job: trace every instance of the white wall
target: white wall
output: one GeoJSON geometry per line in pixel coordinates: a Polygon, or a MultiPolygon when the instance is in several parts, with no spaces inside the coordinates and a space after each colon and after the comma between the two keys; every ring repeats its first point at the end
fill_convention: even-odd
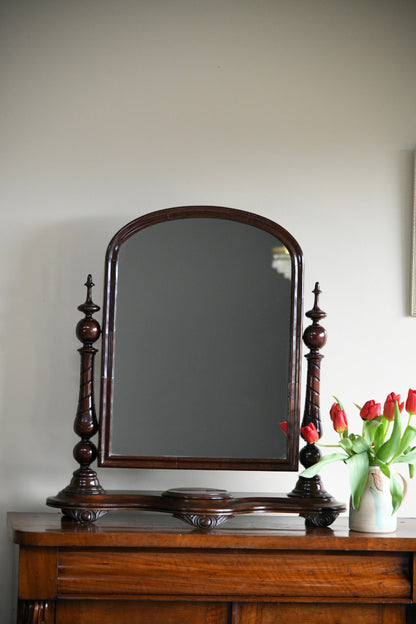
{"type": "MultiPolygon", "coordinates": [[[[149,211],[175,205],[218,204],[257,212],[277,221],[291,231],[302,245],[306,261],[305,307],[311,307],[314,282],[319,279],[323,292],[321,304],[327,312],[328,343],[322,367],[322,409],[325,424],[333,393],[341,397],[353,416],[353,403],[416,387],[416,319],[409,317],[411,240],[412,152],[416,145],[416,4],[410,0],[176,0],[3,1],[0,9],[1,125],[1,225],[0,266],[1,345],[0,478],[1,533],[0,622],[11,621],[13,584],[12,549],[6,533],[6,510],[46,510],[44,500],[67,484],[73,469],[72,448],[76,440],[71,430],[77,403],[78,358],[74,327],[80,316],[75,307],[84,299],[86,274],[94,273],[96,302],[101,303],[105,248],[112,234],[127,221],[149,211]]],[[[286,491],[294,487],[295,475],[231,473],[107,470],[99,474],[105,487],[163,488],[191,484],[242,490],[286,491]]],[[[341,466],[323,473],[326,487],[340,500],[348,500],[347,474],[341,466]]],[[[412,485],[401,515],[416,515],[416,483],[412,485]]]]}

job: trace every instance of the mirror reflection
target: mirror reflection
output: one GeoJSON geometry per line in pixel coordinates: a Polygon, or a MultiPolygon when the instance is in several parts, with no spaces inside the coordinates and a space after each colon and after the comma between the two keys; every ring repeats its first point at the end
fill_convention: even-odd
{"type": "Polygon", "coordinates": [[[245,223],[221,218],[196,218],[164,221],[140,230],[123,243],[119,251],[114,336],[111,436],[110,454],[116,456],[155,456],[223,458],[287,458],[287,440],[278,423],[287,419],[289,413],[292,345],[292,261],[284,244],[271,233],[245,223]]]}

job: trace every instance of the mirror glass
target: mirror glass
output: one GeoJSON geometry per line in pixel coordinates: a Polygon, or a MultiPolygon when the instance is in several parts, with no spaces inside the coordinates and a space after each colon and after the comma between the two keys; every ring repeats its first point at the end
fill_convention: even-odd
{"type": "Polygon", "coordinates": [[[146,466],[149,461],[160,467],[195,467],[195,462],[205,462],[204,467],[229,467],[259,468],[270,463],[282,470],[293,464],[291,441],[297,434],[285,435],[279,425],[284,420],[296,427],[298,403],[297,395],[299,332],[294,326],[297,315],[299,281],[297,260],[285,237],[239,220],[221,217],[215,211],[204,217],[163,220],[136,230],[134,226],[110,246],[105,307],[102,415],[102,465],[146,466]]]}

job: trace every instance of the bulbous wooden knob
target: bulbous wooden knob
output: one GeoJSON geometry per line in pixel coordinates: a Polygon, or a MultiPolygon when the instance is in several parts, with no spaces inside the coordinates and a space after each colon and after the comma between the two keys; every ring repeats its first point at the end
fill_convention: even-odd
{"type": "Polygon", "coordinates": [[[87,441],[81,441],[77,444],[76,444],[73,450],[73,455],[75,459],[79,464],[83,466],[87,466],[93,462],[97,457],[97,450],[95,446],[91,443],[87,441]]]}
{"type": "Polygon", "coordinates": [[[76,329],[76,335],[79,340],[83,343],[92,343],[96,341],[99,337],[101,332],[100,329],[100,324],[94,319],[90,318],[81,319],[77,324],[76,329]]]}
{"type": "Polygon", "coordinates": [[[327,334],[325,329],[321,325],[317,324],[312,325],[307,327],[304,332],[303,337],[306,346],[310,349],[319,349],[325,346],[327,339],[327,334]]]}

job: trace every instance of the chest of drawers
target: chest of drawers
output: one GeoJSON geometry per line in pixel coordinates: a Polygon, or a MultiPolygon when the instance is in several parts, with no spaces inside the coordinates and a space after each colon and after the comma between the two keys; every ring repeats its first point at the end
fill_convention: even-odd
{"type": "Polygon", "coordinates": [[[74,524],[55,513],[35,514],[9,513],[9,524],[13,538],[19,549],[18,624],[255,624],[293,624],[402,624],[416,622],[415,587],[416,520],[400,520],[396,534],[380,535],[349,532],[344,520],[340,519],[329,528],[306,529],[302,519],[296,517],[262,516],[243,516],[230,521],[225,527],[210,531],[194,529],[169,516],[133,512],[128,514],[113,513],[88,526],[74,524]]]}

